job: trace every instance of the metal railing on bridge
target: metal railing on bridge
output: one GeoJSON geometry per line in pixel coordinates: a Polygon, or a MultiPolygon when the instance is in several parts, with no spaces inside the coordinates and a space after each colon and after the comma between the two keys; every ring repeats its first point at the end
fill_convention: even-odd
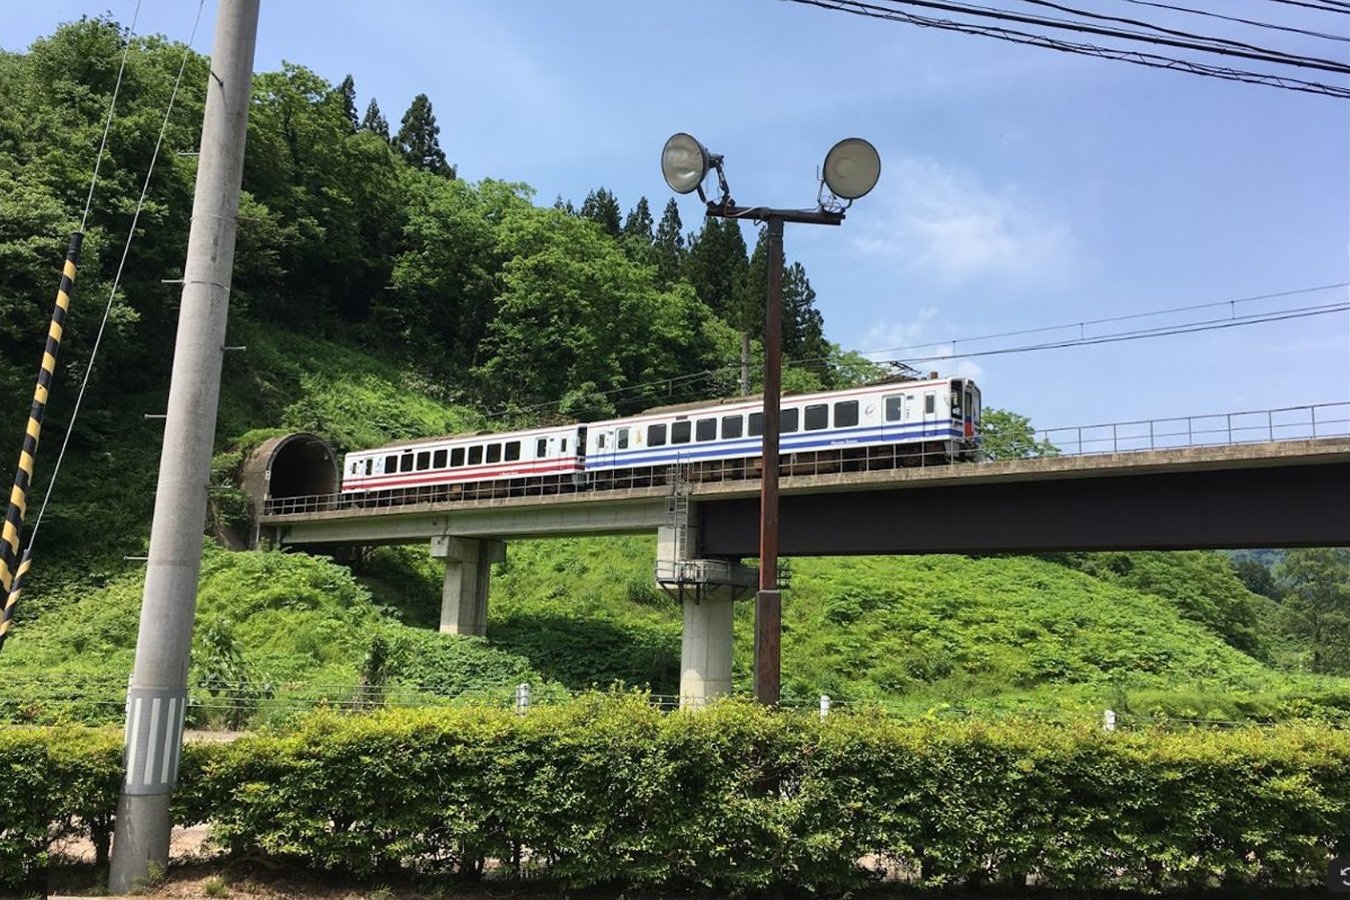
{"type": "Polygon", "coordinates": [[[1036,441],[1052,445],[1060,455],[1092,455],[1196,447],[1222,446],[1350,436],[1350,401],[1271,409],[1074,426],[1037,430],[1036,441]]]}
{"type": "MultiPolygon", "coordinates": [[[[1350,436],[1350,401],[1280,408],[1061,427],[1035,431],[1037,446],[1024,448],[1026,456],[1050,455],[1067,456],[1115,454],[1198,447],[1210,447],[1350,436]]],[[[565,490],[592,489],[585,481],[573,486],[537,477],[450,485],[429,485],[393,490],[269,498],[261,511],[264,517],[343,510],[359,514],[361,510],[408,509],[421,505],[555,496],[565,490]]],[[[839,454],[786,454],[780,471],[785,477],[834,474],[843,471],[927,467],[951,464],[944,444],[931,443],[921,448],[909,445],[868,448],[861,458],[844,460],[839,454]]],[[[624,492],[670,485],[677,480],[676,466],[662,469],[625,471],[601,487],[609,497],[622,498],[624,492]]],[[[740,459],[699,464],[697,482],[758,480],[758,468],[740,459]]]]}

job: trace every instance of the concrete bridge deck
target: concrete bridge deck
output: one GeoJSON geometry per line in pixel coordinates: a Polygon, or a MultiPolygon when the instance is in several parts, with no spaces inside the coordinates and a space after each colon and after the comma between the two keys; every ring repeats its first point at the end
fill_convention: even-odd
{"type": "MultiPolygon", "coordinates": [[[[1236,445],[1169,449],[860,472],[786,475],[780,480],[782,552],[787,555],[830,555],[890,553],[1350,545],[1350,436],[1236,445]]],[[[260,516],[260,527],[282,545],[301,546],[416,542],[446,536],[495,540],[652,532],[670,523],[669,485],[625,489],[475,500],[427,502],[369,508],[325,508],[260,516]]],[[[744,557],[756,553],[758,479],[688,484],[688,495],[697,515],[699,556],[744,557]]]]}

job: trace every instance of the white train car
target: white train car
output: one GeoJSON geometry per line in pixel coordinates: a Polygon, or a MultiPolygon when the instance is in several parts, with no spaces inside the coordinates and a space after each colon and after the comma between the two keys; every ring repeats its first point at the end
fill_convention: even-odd
{"type": "Polygon", "coordinates": [[[445,486],[447,496],[455,493],[448,489],[471,483],[545,479],[570,480],[569,476],[581,472],[585,426],[569,425],[515,432],[464,435],[401,443],[375,449],[348,453],[342,463],[342,495],[354,495],[370,492],[396,491],[432,495],[427,489],[445,486]]]}
{"type": "MultiPolygon", "coordinates": [[[[951,378],[886,384],[816,394],[783,396],[781,403],[780,450],[791,466],[795,459],[808,459],[815,465],[823,456],[839,460],[866,459],[867,454],[849,452],[874,447],[911,447],[919,456],[938,455],[945,461],[975,458],[978,454],[981,399],[978,387],[969,379],[951,378]]],[[[592,423],[587,428],[583,469],[590,474],[756,458],[762,454],[762,403],[756,399],[654,412],[635,417],[592,423]]]]}

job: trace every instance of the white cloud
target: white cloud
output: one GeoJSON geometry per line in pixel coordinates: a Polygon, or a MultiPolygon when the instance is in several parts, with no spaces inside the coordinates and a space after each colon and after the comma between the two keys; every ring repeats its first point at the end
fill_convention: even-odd
{"type": "Polygon", "coordinates": [[[946,285],[956,285],[984,278],[1009,278],[1025,284],[1061,280],[1073,262],[1073,242],[1069,226],[1031,201],[1013,184],[989,190],[969,174],[930,159],[905,158],[889,166],[875,195],[867,199],[868,214],[857,218],[870,224],[855,240],[855,247],[869,255],[891,258],[904,267],[946,285]]]}
{"type": "Polygon", "coordinates": [[[922,371],[940,370],[946,374],[979,380],[985,371],[976,363],[956,355],[956,348],[948,339],[952,336],[948,323],[941,321],[936,307],[926,306],[912,319],[899,322],[875,322],[866,332],[864,344],[869,356],[877,361],[931,359],[913,362],[914,367],[922,371]]]}

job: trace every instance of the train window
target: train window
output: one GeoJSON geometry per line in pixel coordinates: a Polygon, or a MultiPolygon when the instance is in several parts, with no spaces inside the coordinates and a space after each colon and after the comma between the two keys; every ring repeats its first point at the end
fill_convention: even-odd
{"type": "Polygon", "coordinates": [[[747,435],[751,437],[762,436],[763,432],[763,412],[755,412],[749,414],[747,418],[747,435]]]}
{"type": "Polygon", "coordinates": [[[810,431],[827,429],[829,422],[829,404],[813,404],[805,407],[804,422],[805,430],[810,431]]]}
{"type": "Polygon", "coordinates": [[[468,466],[482,465],[484,449],[482,445],[479,445],[468,448],[468,466]]]}
{"type": "Polygon", "coordinates": [[[410,472],[413,468],[414,457],[412,453],[409,452],[402,455],[399,461],[399,472],[410,472]]]}
{"type": "Polygon", "coordinates": [[[663,446],[666,442],[666,426],[663,424],[655,424],[648,426],[647,439],[647,444],[652,447],[663,446]]]}
{"type": "Polygon", "coordinates": [[[431,467],[431,451],[422,451],[416,454],[416,471],[424,471],[431,467]]]}
{"type": "Polygon", "coordinates": [[[509,462],[519,460],[521,456],[521,441],[508,441],[504,447],[504,459],[509,462]]]}
{"type": "Polygon", "coordinates": [[[383,474],[393,474],[397,472],[398,457],[395,455],[390,455],[385,457],[383,469],[383,474]]]}
{"type": "Polygon", "coordinates": [[[692,429],[692,423],[687,420],[672,423],[670,434],[672,444],[684,444],[690,442],[692,429]]]}
{"type": "Polygon", "coordinates": [[[630,433],[628,428],[620,428],[617,433],[617,441],[616,445],[618,449],[626,449],[629,445],[629,435],[630,433]]]}
{"type": "Polygon", "coordinates": [[[465,463],[465,447],[456,447],[452,449],[450,463],[451,467],[462,467],[465,463]]]}
{"type": "Polygon", "coordinates": [[[374,462],[372,458],[366,458],[364,462],[364,474],[367,476],[371,475],[373,470],[373,462],[374,462]]]}
{"type": "Polygon", "coordinates": [[[743,421],[740,415],[722,417],[721,421],[722,435],[722,439],[733,439],[741,437],[743,430],[743,421]]]}
{"type": "Polygon", "coordinates": [[[541,459],[546,457],[547,453],[547,438],[538,438],[536,445],[536,458],[541,459]]]}
{"type": "Polygon", "coordinates": [[[488,445],[486,452],[486,463],[491,464],[500,462],[502,458],[502,445],[498,443],[488,445]]]}
{"type": "Polygon", "coordinates": [[[695,426],[695,437],[696,441],[708,441],[715,440],[717,436],[717,422],[716,418],[704,418],[696,421],[695,426]]]}
{"type": "Polygon", "coordinates": [[[928,392],[925,394],[924,409],[925,414],[931,414],[935,413],[935,392],[928,392]]]}
{"type": "Polygon", "coordinates": [[[607,434],[601,432],[597,437],[597,448],[602,449],[606,447],[607,441],[607,434]]]}
{"type": "Polygon", "coordinates": [[[565,437],[560,440],[560,453],[565,455],[568,450],[568,438],[565,437]]]}
{"type": "Polygon", "coordinates": [[[884,398],[884,418],[886,422],[899,422],[902,418],[902,395],[892,395],[884,398]]]}
{"type": "Polygon", "coordinates": [[[857,400],[837,402],[834,406],[834,427],[839,428],[856,426],[859,421],[859,405],[857,400]]]}
{"type": "Polygon", "coordinates": [[[781,409],[780,420],[780,433],[792,433],[798,431],[799,427],[799,414],[800,410],[797,408],[781,409]]]}
{"type": "Polygon", "coordinates": [[[435,469],[442,469],[446,468],[448,451],[445,449],[439,449],[434,452],[432,466],[435,469]]]}

